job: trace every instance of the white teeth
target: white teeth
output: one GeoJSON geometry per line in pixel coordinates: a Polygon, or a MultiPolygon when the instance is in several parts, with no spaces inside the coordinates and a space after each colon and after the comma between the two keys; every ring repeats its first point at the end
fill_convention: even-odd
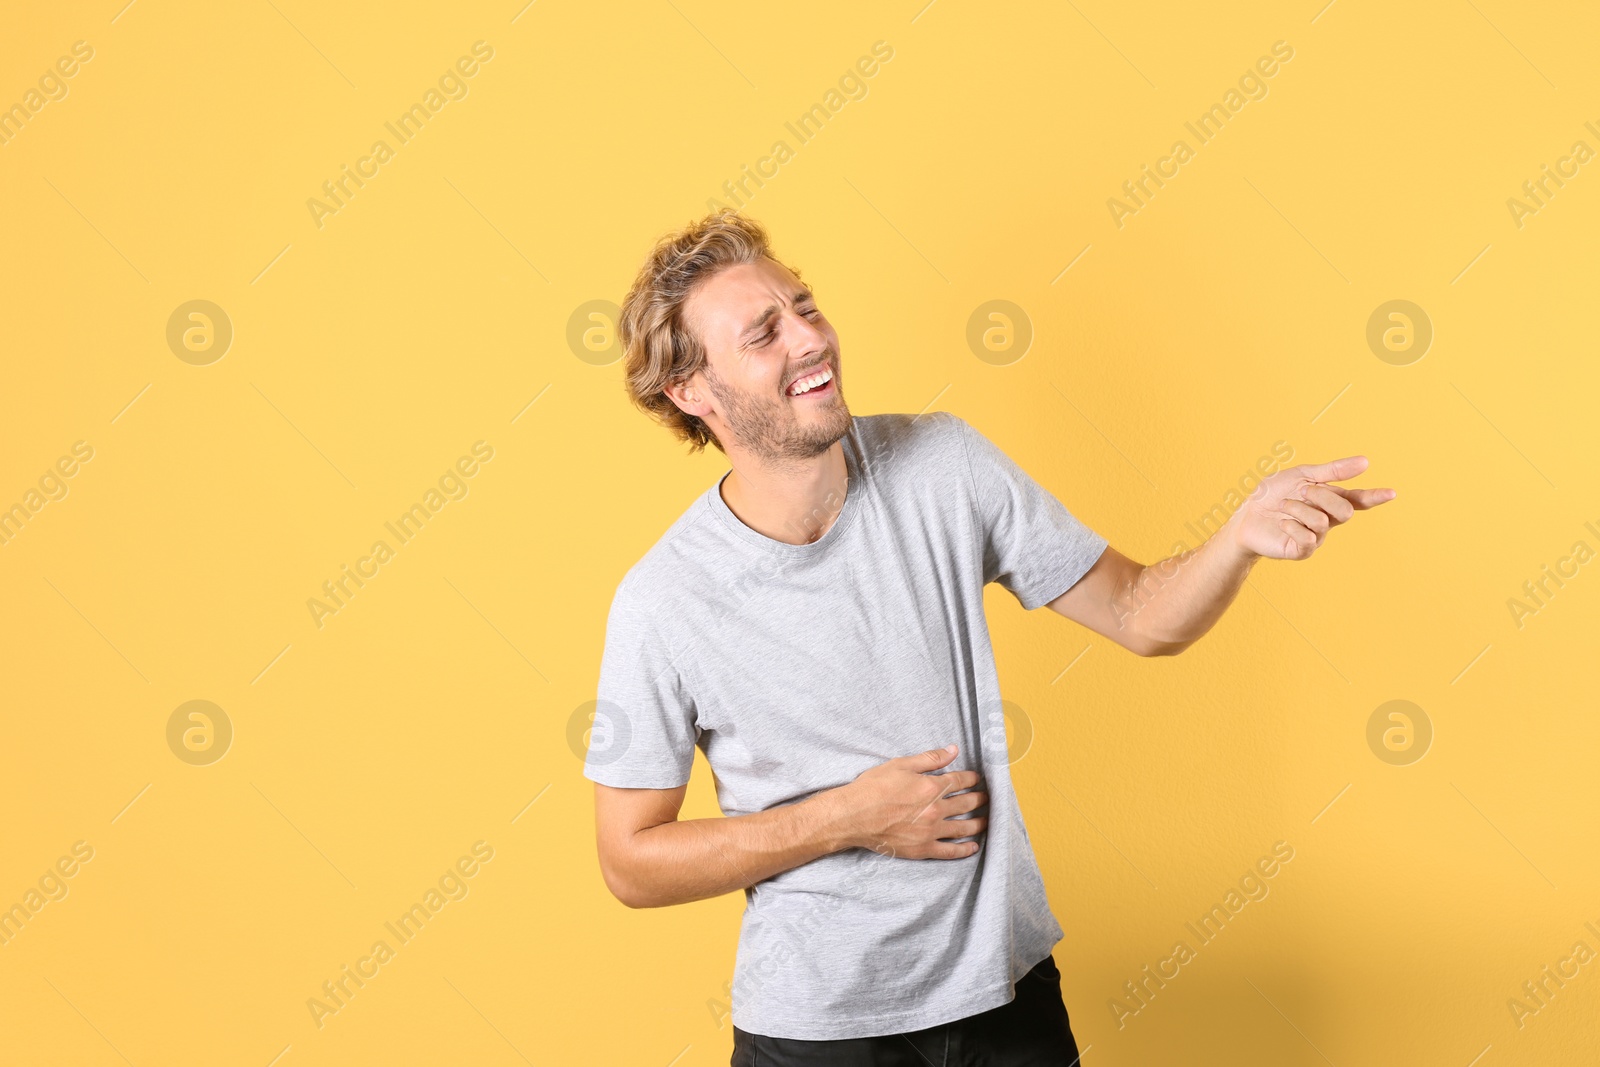
{"type": "Polygon", "coordinates": [[[833,375],[831,369],[825,369],[817,373],[800,380],[790,387],[789,395],[796,396],[803,394],[832,380],[833,375]]]}

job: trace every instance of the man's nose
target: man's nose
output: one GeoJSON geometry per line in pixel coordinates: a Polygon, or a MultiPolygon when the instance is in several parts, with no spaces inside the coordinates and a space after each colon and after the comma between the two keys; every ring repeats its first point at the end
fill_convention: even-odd
{"type": "Polygon", "coordinates": [[[829,342],[828,336],[802,315],[795,313],[796,328],[796,356],[802,360],[828,350],[829,342]]]}

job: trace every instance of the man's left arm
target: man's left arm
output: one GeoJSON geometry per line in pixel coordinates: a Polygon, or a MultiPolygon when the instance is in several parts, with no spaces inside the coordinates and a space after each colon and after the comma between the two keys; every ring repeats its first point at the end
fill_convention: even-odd
{"type": "Polygon", "coordinates": [[[1266,478],[1217,533],[1200,546],[1145,567],[1108,546],[1097,562],[1067,591],[1048,604],[1051,609],[1143,656],[1176,655],[1208,632],[1232,602],[1256,561],[1262,558],[1302,560],[1320,547],[1330,529],[1349,520],[1356,511],[1369,509],[1396,497],[1393,488],[1353,489],[1328,484],[1355,477],[1369,466],[1365,457],[1357,456],[1326,463],[1289,467],[1266,478]]]}

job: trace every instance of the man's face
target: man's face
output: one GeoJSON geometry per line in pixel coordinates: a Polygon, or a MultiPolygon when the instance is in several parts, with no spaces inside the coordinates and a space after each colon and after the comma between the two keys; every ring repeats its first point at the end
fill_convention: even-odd
{"type": "Polygon", "coordinates": [[[810,459],[824,452],[848,431],[852,418],[842,394],[838,337],[832,325],[823,317],[809,291],[789,270],[767,258],[723,269],[692,292],[685,308],[686,324],[697,332],[707,352],[707,365],[688,381],[705,411],[695,410],[728,450],[745,450],[764,460],[810,459]],[[798,394],[795,387],[820,377],[827,379],[798,394]]]}

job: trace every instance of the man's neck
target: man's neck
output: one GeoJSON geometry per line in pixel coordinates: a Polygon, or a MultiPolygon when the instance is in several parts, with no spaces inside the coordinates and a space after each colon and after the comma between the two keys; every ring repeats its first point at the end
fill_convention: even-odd
{"type": "Polygon", "coordinates": [[[740,522],[769,538],[790,544],[810,544],[825,535],[839,515],[848,491],[847,465],[844,458],[842,441],[837,441],[813,460],[773,464],[746,456],[740,456],[721,486],[721,497],[740,522]]]}

